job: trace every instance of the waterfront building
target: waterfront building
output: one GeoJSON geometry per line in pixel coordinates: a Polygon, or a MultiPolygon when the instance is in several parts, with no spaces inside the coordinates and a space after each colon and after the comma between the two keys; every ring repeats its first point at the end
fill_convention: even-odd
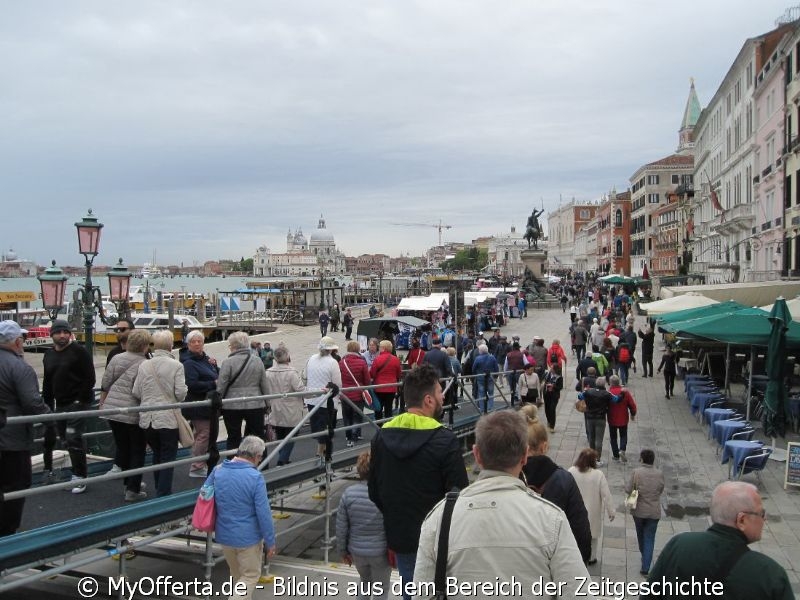
{"type": "MultiPolygon", "coordinates": [[[[766,84],[762,82],[767,72],[782,65],[778,51],[785,36],[793,34],[798,21],[784,22],[769,32],[746,40],[711,101],[702,112],[695,128],[696,145],[694,174],[695,194],[693,206],[694,240],[692,245],[693,257],[689,272],[704,277],[707,283],[750,281],[763,275],[762,269],[770,270],[777,248],[772,243],[770,252],[762,241],[754,236],[767,220],[757,212],[767,208],[755,200],[754,185],[759,184],[759,198],[773,198],[782,175],[774,173],[776,168],[782,170],[784,139],[775,110],[783,111],[785,105],[780,93],[774,90],[774,82],[769,76],[766,84]],[[754,267],[753,249],[760,253],[758,269],[754,267]],[[756,99],[756,80],[760,77],[763,86],[756,99]],[[764,108],[764,114],[756,114],[756,102],[764,108]]],[[[773,210],[770,228],[774,226],[775,215],[773,210]]]]}
{"type": "Polygon", "coordinates": [[[577,269],[575,254],[575,237],[577,232],[595,218],[598,205],[591,203],[580,203],[573,200],[547,215],[547,246],[549,269],[577,269]]]}
{"type": "Polygon", "coordinates": [[[286,237],[286,251],[282,253],[274,253],[265,245],[258,248],[253,258],[253,275],[258,276],[317,276],[320,272],[330,274],[341,274],[345,272],[345,255],[337,249],[333,234],[327,229],[324,217],[321,214],[317,228],[307,240],[300,227],[293,233],[289,231],[286,237]]]}
{"type": "Polygon", "coordinates": [[[676,153],[642,166],[631,176],[630,241],[631,245],[630,256],[630,271],[627,275],[642,276],[645,266],[652,270],[651,258],[654,254],[659,232],[656,217],[659,208],[667,204],[668,194],[688,176],[692,177],[694,160],[694,156],[676,153]]]}
{"type": "Polygon", "coordinates": [[[589,223],[581,227],[576,234],[575,239],[575,258],[576,270],[580,272],[595,272],[598,268],[598,248],[597,237],[599,225],[599,220],[597,214],[589,223]]]}
{"type": "Polygon", "coordinates": [[[489,239],[487,251],[488,262],[486,270],[503,278],[519,280],[523,277],[525,266],[522,260],[521,252],[528,249],[528,245],[524,237],[524,232],[520,234],[513,225],[509,233],[496,235],[489,239]]]}
{"type": "Polygon", "coordinates": [[[786,146],[783,151],[783,165],[785,173],[784,201],[784,212],[783,219],[785,235],[781,250],[781,258],[782,274],[791,277],[800,277],[800,29],[795,29],[788,44],[785,59],[785,76],[787,81],[785,94],[786,146]]]}
{"type": "Polygon", "coordinates": [[[20,258],[11,247],[9,250],[0,257],[0,277],[27,277],[36,276],[38,266],[32,261],[20,258]]]}
{"type": "Polygon", "coordinates": [[[597,224],[596,245],[596,258],[597,270],[604,274],[616,273],[630,275],[631,271],[630,253],[631,249],[631,191],[626,191],[618,194],[613,188],[597,208],[596,219],[597,224]]]}

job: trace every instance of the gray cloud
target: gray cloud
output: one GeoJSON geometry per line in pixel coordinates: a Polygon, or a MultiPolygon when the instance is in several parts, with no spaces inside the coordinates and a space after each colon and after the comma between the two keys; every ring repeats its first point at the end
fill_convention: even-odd
{"type": "Polygon", "coordinates": [[[79,263],[72,224],[91,206],[106,225],[100,261],[111,263],[117,255],[136,265],[158,251],[159,263],[175,263],[250,255],[261,243],[282,251],[287,228],[313,230],[321,212],[344,252],[419,253],[437,240],[435,228],[397,228],[391,222],[446,222],[454,226],[443,239],[464,241],[521,226],[533,205],[554,209],[560,198],[596,199],[613,187],[624,189],[636,168],[673,152],[691,75],[695,77],[701,104],[712,96],[746,38],[769,30],[786,7],[775,0],[658,4],[621,0],[592,4],[574,0],[556,3],[459,1],[383,3],[301,1],[280,4],[251,1],[224,4],[184,1],[165,3],[48,2],[10,3],[0,24],[0,111],[0,180],[18,228],[0,242],[39,262],[79,263]]]}

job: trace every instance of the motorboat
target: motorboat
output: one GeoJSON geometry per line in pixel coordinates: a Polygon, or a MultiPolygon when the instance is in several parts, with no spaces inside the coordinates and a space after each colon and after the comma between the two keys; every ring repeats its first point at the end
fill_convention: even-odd
{"type": "Polygon", "coordinates": [[[203,332],[205,338],[210,338],[216,329],[216,322],[212,321],[206,322],[202,322],[192,315],[184,314],[174,314],[171,319],[168,313],[160,313],[154,312],[146,313],[139,312],[131,314],[135,328],[151,331],[162,330],[167,329],[172,330],[173,336],[176,343],[182,342],[182,335],[183,321],[187,320],[190,331],[197,330],[203,332]]]}
{"type": "Polygon", "coordinates": [[[152,263],[145,262],[142,266],[138,274],[139,277],[143,279],[150,279],[159,278],[163,276],[162,272],[159,267],[152,263]]]}

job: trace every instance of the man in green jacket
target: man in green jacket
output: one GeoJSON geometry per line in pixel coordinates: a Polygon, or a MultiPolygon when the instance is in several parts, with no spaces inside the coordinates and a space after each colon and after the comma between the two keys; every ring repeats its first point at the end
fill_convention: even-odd
{"type": "Polygon", "coordinates": [[[761,499],[755,486],[747,483],[728,481],[717,486],[712,495],[710,514],[713,524],[706,532],[688,532],[677,535],[668,542],[649,574],[650,595],[642,593],[639,597],[681,598],[693,593],[688,584],[710,585],[714,582],[724,590],[724,599],[790,600],[795,598],[785,570],[773,559],[756,551],[749,550],[747,545],[760,540],[766,516],[761,499]]]}

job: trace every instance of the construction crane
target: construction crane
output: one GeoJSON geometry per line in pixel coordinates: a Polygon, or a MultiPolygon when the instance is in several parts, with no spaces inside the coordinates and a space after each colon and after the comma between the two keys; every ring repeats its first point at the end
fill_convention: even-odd
{"type": "Polygon", "coordinates": [[[414,227],[435,227],[438,231],[438,245],[442,247],[442,229],[451,229],[452,225],[443,224],[440,218],[438,224],[424,223],[392,223],[392,225],[414,227]]]}

